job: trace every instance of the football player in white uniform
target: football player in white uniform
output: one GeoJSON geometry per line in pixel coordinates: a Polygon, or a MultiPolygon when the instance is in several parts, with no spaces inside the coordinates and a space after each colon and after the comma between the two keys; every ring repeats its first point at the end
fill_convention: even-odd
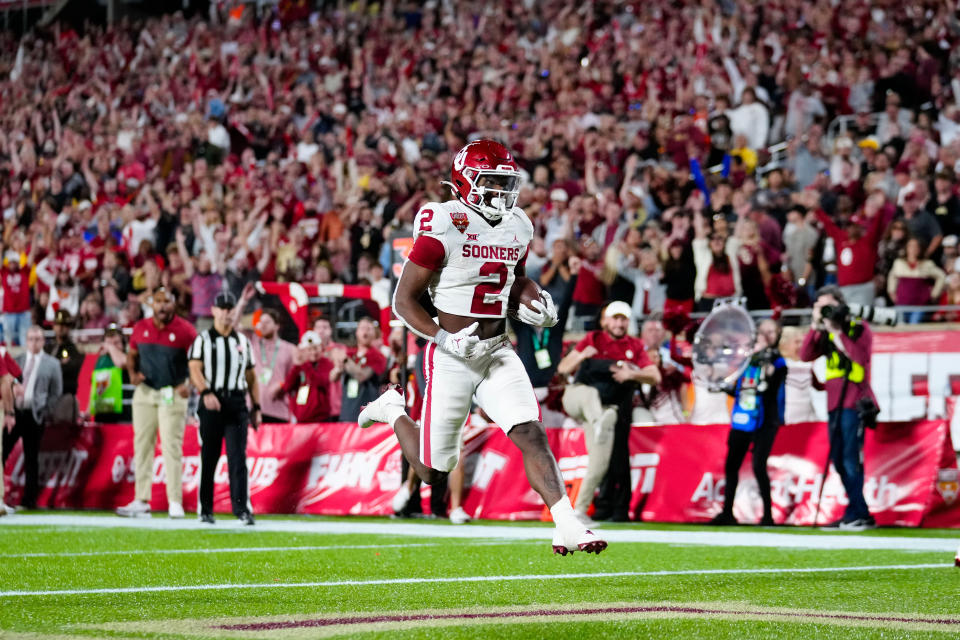
{"type": "MultiPolygon", "coordinates": [[[[357,422],[364,427],[381,421],[393,426],[404,455],[424,482],[430,484],[442,478],[456,466],[460,454],[461,432],[475,396],[479,405],[521,450],[528,480],[550,508],[557,528],[553,540],[554,553],[565,554],[578,550],[599,554],[608,544],[586,528],[574,513],[540,419],[540,410],[527,373],[505,334],[509,292],[516,277],[524,275],[524,263],[534,227],[516,203],[522,175],[506,147],[489,139],[469,143],[454,157],[451,186],[457,199],[441,203],[428,203],[419,210],[414,225],[415,244],[404,267],[394,295],[394,312],[413,332],[429,341],[424,362],[426,385],[420,427],[406,415],[402,393],[392,388],[362,410],[357,422]],[[438,319],[432,318],[418,301],[427,290],[437,310],[438,319]]],[[[557,310],[546,292],[541,301],[532,301],[533,309],[521,304],[516,313],[518,320],[545,328],[557,324],[557,310]]]]}

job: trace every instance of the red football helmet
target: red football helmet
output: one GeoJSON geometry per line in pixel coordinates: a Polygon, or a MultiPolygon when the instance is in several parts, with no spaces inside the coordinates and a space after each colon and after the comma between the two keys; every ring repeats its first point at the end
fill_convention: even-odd
{"type": "Polygon", "coordinates": [[[451,173],[452,187],[460,200],[486,217],[493,219],[498,219],[509,213],[517,201],[521,180],[521,174],[517,164],[505,146],[493,140],[486,139],[471,142],[461,149],[455,156],[451,173]]]}

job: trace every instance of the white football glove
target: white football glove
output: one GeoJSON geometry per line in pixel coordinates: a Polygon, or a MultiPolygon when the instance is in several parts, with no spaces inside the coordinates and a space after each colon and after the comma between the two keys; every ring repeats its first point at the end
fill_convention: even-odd
{"type": "Polygon", "coordinates": [[[519,320],[529,325],[543,328],[552,327],[558,323],[558,312],[550,294],[543,290],[541,294],[543,301],[535,300],[531,301],[532,308],[520,303],[518,307],[516,315],[519,320]]]}
{"type": "Polygon", "coordinates": [[[480,339],[473,334],[479,326],[477,322],[474,323],[457,332],[452,334],[442,329],[437,332],[433,338],[433,342],[443,351],[467,360],[474,359],[480,355],[478,347],[480,339]]]}

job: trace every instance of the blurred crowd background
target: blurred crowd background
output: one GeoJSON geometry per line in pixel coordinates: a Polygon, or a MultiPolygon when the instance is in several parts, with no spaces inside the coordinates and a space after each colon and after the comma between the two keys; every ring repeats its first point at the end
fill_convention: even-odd
{"type": "MultiPolygon", "coordinates": [[[[238,295],[253,281],[364,284],[389,292],[395,238],[410,236],[413,217],[424,202],[451,198],[444,186],[455,151],[472,139],[491,136],[511,147],[527,177],[519,202],[537,229],[527,262],[528,273],[554,294],[570,332],[593,329],[602,304],[615,298],[630,303],[635,336],[646,319],[662,342],[685,327],[678,319],[728,296],[744,295],[751,310],[805,308],[815,287],[837,282],[853,303],[902,306],[906,322],[956,320],[960,302],[960,205],[955,172],[960,169],[960,22],[951,3],[936,1],[807,0],[664,2],[522,0],[514,2],[427,2],[213,3],[207,13],[118,20],[112,25],[53,23],[26,33],[0,35],[0,200],[3,252],[3,342],[16,349],[30,324],[52,325],[58,316],[77,330],[128,327],[151,312],[151,293],[164,286],[198,327],[209,326],[212,297],[226,287],[238,295]]],[[[328,312],[331,337],[353,342],[353,327],[328,312]]],[[[395,359],[403,338],[397,335],[382,349],[395,359]]],[[[104,333],[80,332],[96,351],[104,333]]],[[[267,302],[247,295],[248,313],[267,302]]]]}

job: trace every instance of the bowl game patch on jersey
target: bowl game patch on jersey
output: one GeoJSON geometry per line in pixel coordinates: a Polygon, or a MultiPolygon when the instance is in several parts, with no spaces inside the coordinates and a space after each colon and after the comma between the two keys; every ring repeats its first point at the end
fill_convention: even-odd
{"type": "Polygon", "coordinates": [[[469,224],[469,218],[466,212],[459,211],[449,212],[454,227],[461,233],[464,233],[469,224]]]}

